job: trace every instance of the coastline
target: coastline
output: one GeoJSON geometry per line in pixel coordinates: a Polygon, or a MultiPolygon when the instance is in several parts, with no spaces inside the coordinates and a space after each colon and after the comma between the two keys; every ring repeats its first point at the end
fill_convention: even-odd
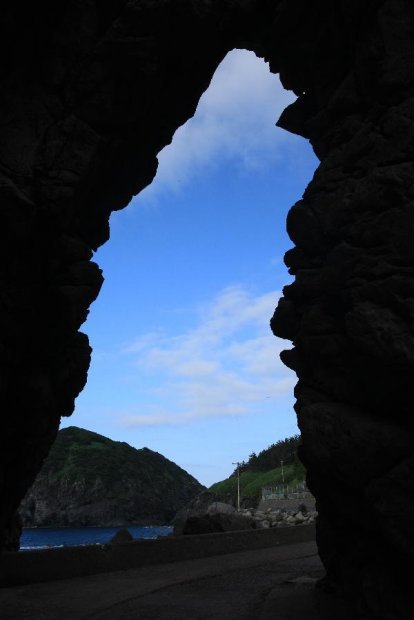
{"type": "Polygon", "coordinates": [[[4,553],[0,558],[0,586],[6,587],[40,582],[51,581],[117,571],[121,571],[149,566],[186,560],[199,559],[257,549],[262,549],[315,540],[315,528],[313,524],[294,527],[276,528],[261,530],[248,530],[186,536],[166,536],[161,538],[148,540],[142,539],[124,543],[45,549],[33,551],[4,553]]]}
{"type": "Polygon", "coordinates": [[[25,553],[42,549],[64,548],[93,545],[102,545],[110,543],[115,536],[121,531],[128,531],[129,540],[154,539],[160,537],[167,536],[172,533],[172,526],[137,525],[137,526],[128,525],[127,528],[91,526],[79,527],[48,527],[23,529],[20,539],[20,547],[18,553],[25,553]]]}
{"type": "Polygon", "coordinates": [[[37,583],[0,589],[0,605],[3,620],[25,620],[29,618],[47,620],[135,620],[140,617],[149,620],[175,620],[189,618],[196,620],[250,620],[254,618],[262,620],[333,620],[351,620],[344,613],[344,602],[314,586],[325,575],[314,541],[292,543],[195,559],[185,559],[138,568],[71,578],[53,582],[37,583]]]}

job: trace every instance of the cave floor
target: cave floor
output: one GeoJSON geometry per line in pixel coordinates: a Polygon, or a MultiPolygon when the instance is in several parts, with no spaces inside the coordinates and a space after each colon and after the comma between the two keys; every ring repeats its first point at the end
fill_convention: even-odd
{"type": "Polygon", "coordinates": [[[282,546],[146,567],[71,579],[0,589],[0,617],[4,620],[56,620],[94,619],[99,620],[210,620],[214,619],[245,620],[346,620],[340,600],[315,588],[316,581],[324,575],[314,542],[303,542],[282,546]]]}

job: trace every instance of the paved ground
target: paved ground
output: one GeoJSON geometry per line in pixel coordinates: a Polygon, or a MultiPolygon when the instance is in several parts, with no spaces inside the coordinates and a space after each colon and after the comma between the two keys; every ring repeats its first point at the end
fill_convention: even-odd
{"type": "Polygon", "coordinates": [[[65,580],[0,589],[0,620],[216,620],[346,620],[341,603],[335,598],[315,589],[315,582],[324,574],[314,542],[301,543],[199,559],[65,580]]]}

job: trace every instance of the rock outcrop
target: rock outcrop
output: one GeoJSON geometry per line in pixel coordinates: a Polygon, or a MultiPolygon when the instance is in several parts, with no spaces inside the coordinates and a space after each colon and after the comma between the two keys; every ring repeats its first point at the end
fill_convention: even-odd
{"type": "Polygon", "coordinates": [[[126,529],[121,529],[116,532],[116,533],[110,540],[111,545],[112,544],[121,544],[130,542],[134,539],[130,532],[126,529]]]}
{"type": "Polygon", "coordinates": [[[0,445],[0,547],[10,546],[18,528],[12,521],[20,501],[33,481],[56,436],[60,418],[72,414],[75,397],[85,384],[90,357],[88,339],[78,331],[103,282],[100,270],[92,260],[92,252],[109,238],[108,219],[111,211],[125,207],[132,196],[153,180],[157,152],[170,141],[176,128],[191,117],[219,62],[231,48],[246,48],[269,60],[271,72],[279,72],[283,85],[299,98],[283,112],[279,125],[310,140],[321,164],[302,199],[292,208],[286,225],[295,246],[284,259],[296,281],[287,287],[271,324],[276,334],[294,342],[294,348],[282,354],[284,362],[298,373],[296,408],[303,441],[301,456],[308,470],[308,486],[317,498],[319,549],[331,583],[348,598],[357,618],[409,618],[412,612],[411,587],[402,566],[413,561],[414,467],[412,405],[414,393],[414,286],[414,220],[412,180],[414,173],[414,6],[409,0],[144,0],[40,1],[21,8],[20,3],[8,3],[1,9],[3,18],[1,87],[2,139],[0,145],[1,245],[1,294],[0,399],[3,418],[0,445]]]}
{"type": "Polygon", "coordinates": [[[129,524],[155,525],[169,523],[177,512],[205,488],[195,479],[181,468],[158,453],[145,448],[136,449],[123,442],[116,442],[96,433],[75,427],[69,427],[59,431],[57,438],[34,483],[20,505],[19,510],[23,525],[27,527],[38,526],[123,526],[129,524]]]}

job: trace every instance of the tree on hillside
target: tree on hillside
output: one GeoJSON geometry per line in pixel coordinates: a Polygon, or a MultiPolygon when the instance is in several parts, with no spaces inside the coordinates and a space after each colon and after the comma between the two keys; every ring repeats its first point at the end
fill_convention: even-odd
{"type": "MultiPolygon", "coordinates": [[[[258,453],[252,452],[249,457],[249,461],[240,463],[239,468],[240,473],[247,472],[253,472],[268,471],[280,467],[282,460],[285,465],[299,463],[297,451],[300,441],[300,435],[294,435],[294,436],[278,441],[267,448],[258,453]]],[[[231,474],[237,476],[237,469],[231,474]]]]}

